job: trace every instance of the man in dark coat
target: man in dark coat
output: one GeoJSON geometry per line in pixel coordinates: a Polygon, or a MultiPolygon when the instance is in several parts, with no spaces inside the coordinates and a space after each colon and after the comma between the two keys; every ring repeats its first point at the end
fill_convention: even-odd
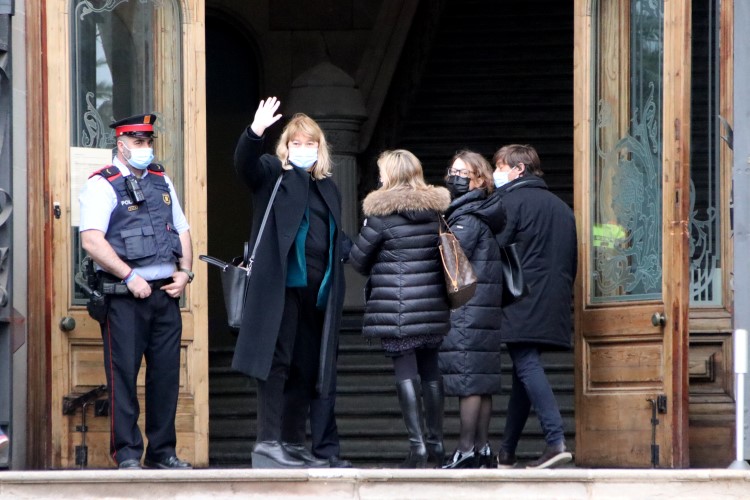
{"type": "Polygon", "coordinates": [[[526,145],[509,145],[500,149],[494,156],[496,185],[501,184],[494,195],[498,207],[504,207],[507,219],[505,228],[497,237],[500,247],[516,242],[521,256],[524,279],[530,289],[530,294],[517,302],[502,309],[501,332],[513,363],[512,390],[508,405],[508,415],[498,458],[499,467],[513,467],[516,463],[515,450],[532,405],[540,420],[547,446],[541,457],[526,466],[532,468],[548,468],[570,461],[573,457],[565,448],[562,417],[540,359],[541,351],[552,349],[569,349],[571,345],[571,313],[572,288],[577,270],[577,246],[576,225],[573,212],[563,201],[550,192],[542,178],[539,158],[533,147],[526,145]],[[509,182],[503,185],[497,178],[506,176],[509,182]]]}
{"type": "Polygon", "coordinates": [[[304,426],[311,400],[317,395],[324,398],[331,394],[345,287],[341,250],[348,254],[347,239],[341,229],[341,196],[330,176],[330,159],[322,131],[314,121],[305,115],[295,115],[285,128],[274,156],[263,153],[263,131],[282,116],[274,115],[280,104],[274,97],[261,102],[252,125],[242,132],[235,153],[235,166],[239,175],[253,191],[254,217],[250,245],[254,245],[277,179],[282,178],[257,248],[241,325],[232,362],[233,368],[258,380],[259,394],[258,413],[258,440],[253,451],[253,467],[280,467],[325,466],[304,448],[304,426]],[[313,394],[307,389],[311,379],[314,390],[313,394]]]}

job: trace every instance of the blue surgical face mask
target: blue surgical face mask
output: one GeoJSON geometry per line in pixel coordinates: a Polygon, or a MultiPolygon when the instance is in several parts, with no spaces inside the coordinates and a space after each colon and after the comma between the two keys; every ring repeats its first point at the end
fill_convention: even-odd
{"type": "Polygon", "coordinates": [[[499,171],[495,170],[493,173],[493,178],[496,189],[506,184],[510,181],[509,178],[509,172],[499,171]]]}
{"type": "Polygon", "coordinates": [[[289,148],[289,162],[295,166],[306,170],[310,169],[318,160],[318,148],[292,147],[294,148],[289,148]]]}
{"type": "Polygon", "coordinates": [[[153,148],[136,148],[131,150],[123,142],[123,146],[130,154],[130,158],[127,159],[129,164],[135,168],[142,170],[146,169],[150,165],[154,158],[153,152],[153,148]]]}

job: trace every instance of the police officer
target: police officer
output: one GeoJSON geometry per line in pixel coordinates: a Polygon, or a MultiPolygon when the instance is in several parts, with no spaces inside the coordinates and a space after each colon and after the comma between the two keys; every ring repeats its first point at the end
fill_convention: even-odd
{"type": "Polygon", "coordinates": [[[138,423],[139,407],[136,382],[142,358],[147,358],[145,428],[148,444],[143,465],[149,468],[172,469],[189,469],[192,465],[176,457],[175,419],[179,384],[180,345],[182,327],[178,298],[193,278],[191,238],[187,221],[178,201],[173,185],[161,165],[153,163],[154,114],[146,114],[126,118],[110,125],[115,131],[117,152],[112,165],[93,173],[80,192],[80,228],[82,247],[96,263],[100,289],[107,298],[108,308],[101,324],[104,352],[104,362],[109,392],[111,427],[110,451],[119,469],[140,469],[144,446],[138,423]]]}

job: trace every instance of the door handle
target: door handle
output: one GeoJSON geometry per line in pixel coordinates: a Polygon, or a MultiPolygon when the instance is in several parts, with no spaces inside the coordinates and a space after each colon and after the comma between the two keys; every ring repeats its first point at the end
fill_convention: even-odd
{"type": "Polygon", "coordinates": [[[69,316],[61,318],[59,325],[60,329],[65,332],[69,332],[75,329],[76,325],[75,319],[69,316]]]}
{"type": "Polygon", "coordinates": [[[666,316],[659,312],[657,312],[652,315],[651,321],[654,327],[658,326],[661,327],[665,326],[666,322],[666,316]]]}

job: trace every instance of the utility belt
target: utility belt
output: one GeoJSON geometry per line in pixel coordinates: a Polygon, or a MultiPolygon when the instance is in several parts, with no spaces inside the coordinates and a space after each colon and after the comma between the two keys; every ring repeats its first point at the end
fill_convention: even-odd
{"type": "MultiPolygon", "coordinates": [[[[127,284],[115,276],[99,270],[98,274],[98,290],[104,295],[129,295],[130,293],[127,284]]],[[[158,290],[162,287],[173,282],[173,278],[167,278],[147,281],[152,290],[158,290]]]]}

